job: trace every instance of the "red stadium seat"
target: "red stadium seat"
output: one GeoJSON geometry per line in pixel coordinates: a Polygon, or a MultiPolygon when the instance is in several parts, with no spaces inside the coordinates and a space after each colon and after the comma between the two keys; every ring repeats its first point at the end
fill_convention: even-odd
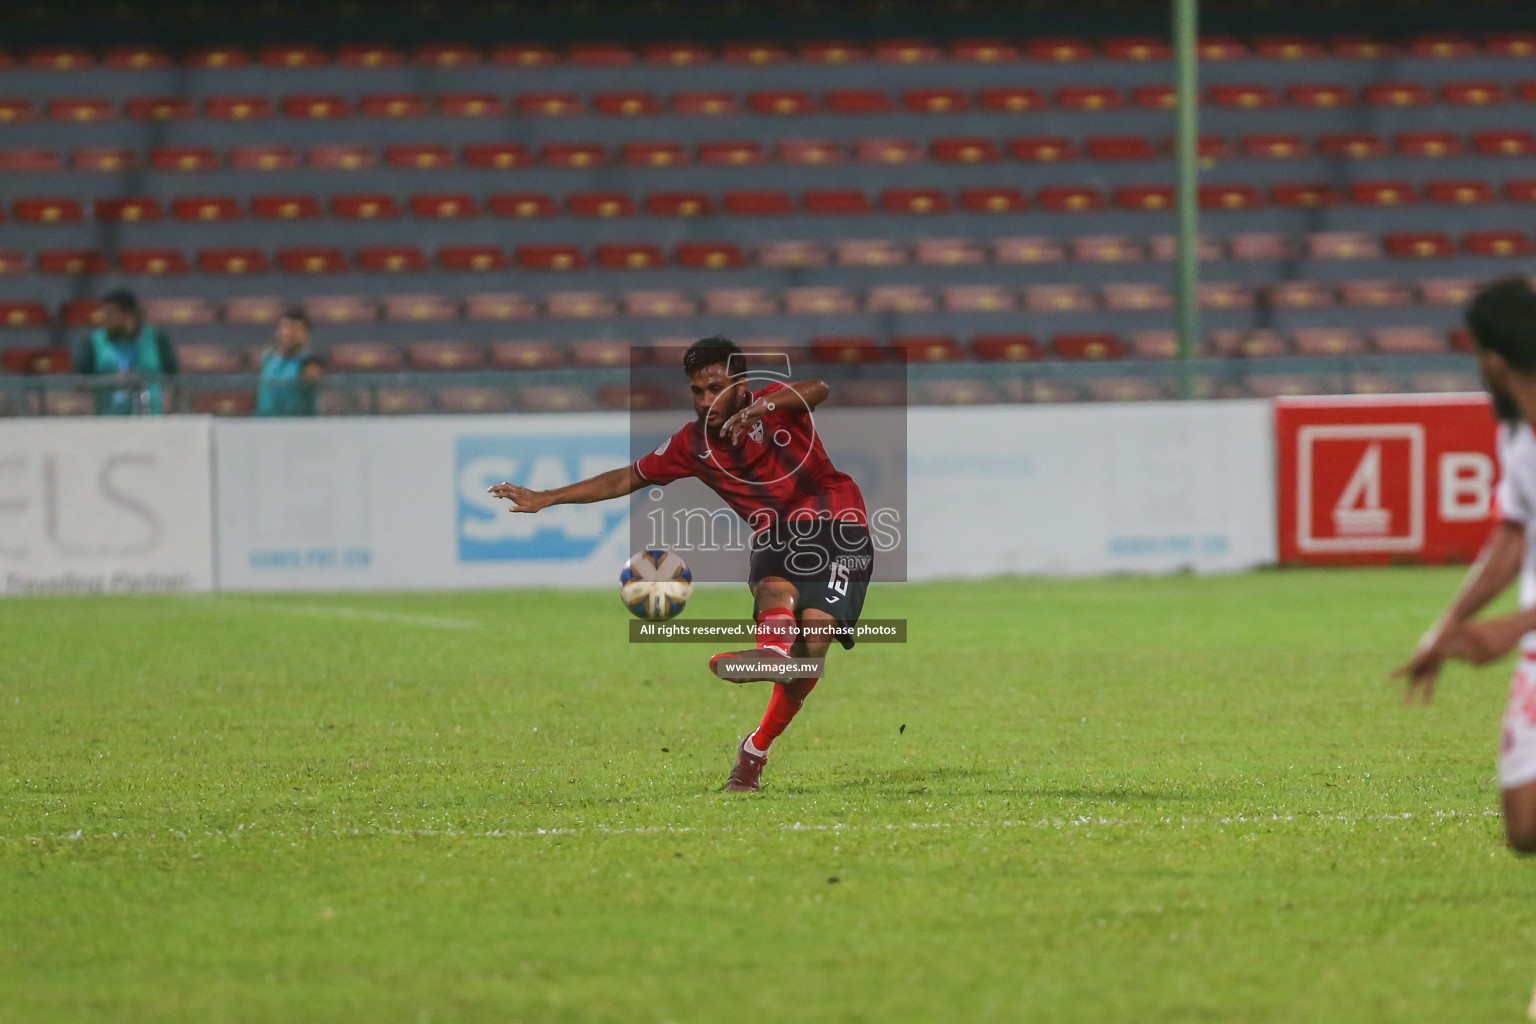
{"type": "Polygon", "coordinates": [[[772,43],[736,43],[725,45],[721,52],[721,60],[726,63],[763,66],[782,63],[789,59],[789,51],[772,43]]]}
{"type": "Polygon", "coordinates": [[[117,249],[117,263],[125,273],[147,273],[147,275],[163,275],[163,273],[186,273],[193,269],[179,249],[117,249]]]}
{"type": "Polygon", "coordinates": [[[652,95],[645,92],[607,92],[594,94],[592,98],[593,109],[600,114],[610,116],[652,116],[662,113],[662,104],[652,95]]]}
{"type": "Polygon", "coordinates": [[[1399,152],[1407,156],[1432,157],[1458,156],[1464,152],[1459,136],[1449,132],[1405,132],[1397,134],[1394,138],[1394,145],[1399,152]]]}
{"type": "Polygon", "coordinates": [[[60,98],[48,100],[46,104],[48,115],[52,120],[80,123],[91,123],[115,119],[117,112],[115,107],[109,100],[102,98],[60,98]]]}
{"type": "Polygon", "coordinates": [[[644,48],[644,57],[647,63],[677,67],[691,66],[709,62],[714,58],[710,51],[699,45],[674,43],[647,44],[644,48]]]}
{"type": "Polygon", "coordinates": [[[332,197],[330,204],[331,214],[336,217],[351,219],[393,219],[400,216],[400,210],[393,198],[387,195],[369,194],[340,194],[332,197]]]}
{"type": "Polygon", "coordinates": [[[1058,262],[1065,258],[1065,253],[1061,245],[1053,239],[1035,236],[997,238],[993,244],[994,259],[1000,263],[1035,263],[1058,262]]]}
{"type": "Polygon", "coordinates": [[[1430,181],[1425,184],[1425,193],[1428,199],[1434,202],[1463,205],[1480,204],[1496,202],[1498,197],[1493,188],[1485,182],[1477,181],[1430,181]]]}
{"type": "Polygon", "coordinates": [[[24,273],[27,269],[27,262],[25,257],[21,252],[14,250],[0,249],[0,275],[8,275],[24,273]]]}
{"type": "Polygon", "coordinates": [[[909,111],[916,113],[948,113],[965,110],[969,107],[969,98],[963,91],[956,89],[919,89],[902,92],[902,105],[909,111]]]}
{"type": "Polygon", "coordinates": [[[1433,97],[1425,87],[1416,83],[1380,83],[1366,86],[1363,97],[1369,105],[1384,107],[1415,107],[1426,106],[1433,102],[1433,97]]]}
{"type": "Polygon", "coordinates": [[[1059,333],[1052,336],[1051,345],[1057,355],[1064,359],[1097,361],[1123,358],[1126,353],[1124,347],[1117,337],[1111,334],[1095,333],[1059,333]]]}
{"type": "Polygon", "coordinates": [[[1207,346],[1212,355],[1229,358],[1237,357],[1258,359],[1282,357],[1290,354],[1290,347],[1285,338],[1275,332],[1267,330],[1219,330],[1212,332],[1207,346]]]}
{"type": "Polygon", "coordinates": [[[1374,236],[1359,232],[1323,232],[1310,235],[1307,242],[1308,256],[1313,259],[1327,260],[1342,259],[1362,259],[1379,258],[1383,252],[1374,236]]]}
{"type": "Polygon", "coordinates": [[[213,119],[238,121],[267,119],[273,117],[274,109],[272,103],[264,96],[210,96],[204,102],[204,115],[213,119]]]}
{"type": "Polygon", "coordinates": [[[587,263],[580,249],[572,245],[546,244],[518,246],[516,250],[516,258],[519,265],[527,269],[548,270],[567,270],[583,268],[587,263]]]}
{"type": "Polygon", "coordinates": [[[59,152],[51,149],[38,147],[0,149],[0,172],[44,173],[63,170],[64,162],[59,152]]]}
{"type": "Polygon", "coordinates": [[[1474,145],[1479,153],[1490,155],[1519,156],[1536,154],[1536,135],[1528,131],[1504,131],[1500,132],[1479,132],[1474,135],[1474,145]]]}
{"type": "Polygon", "coordinates": [[[943,378],[926,381],[921,388],[922,399],[926,402],[937,405],[972,405],[996,403],[1002,400],[1002,394],[987,381],[979,378],[943,378]]]}
{"type": "Polygon", "coordinates": [[[506,413],[513,408],[512,394],[500,388],[485,386],[460,386],[440,389],[437,393],[437,404],[440,412],[454,415],[506,413]]]}
{"type": "Polygon", "coordinates": [[[11,208],[17,222],[43,224],[74,223],[84,220],[84,215],[79,203],[71,198],[18,199],[11,208]]]}
{"type": "Polygon", "coordinates": [[[1011,291],[999,285],[959,285],[944,287],[941,292],[943,307],[950,312],[1001,312],[1012,311],[1018,307],[1018,300],[1011,291]]]}
{"type": "Polygon", "coordinates": [[[1173,55],[1167,42],[1157,37],[1115,37],[1104,40],[1103,47],[1105,56],[1114,60],[1141,62],[1167,60],[1173,55]]]}
{"type": "Polygon", "coordinates": [[[155,147],[150,150],[150,165],[157,170],[168,171],[191,172],[211,171],[220,168],[220,159],[210,147],[155,147]]]}
{"type": "Polygon", "coordinates": [[[1102,287],[1101,292],[1104,308],[1113,311],[1158,310],[1171,309],[1174,304],[1174,298],[1164,285],[1151,283],[1136,283],[1132,284],[1107,284],[1102,287]]]}
{"type": "Polygon", "coordinates": [[[1158,155],[1156,148],[1146,139],[1138,136],[1124,137],[1091,137],[1086,140],[1084,148],[1090,158],[1096,160],[1143,160],[1156,159],[1158,155]]]}
{"type": "Polygon", "coordinates": [[[885,92],[873,89],[841,89],[828,91],[823,98],[828,111],[841,114],[875,114],[892,112],[894,104],[885,92]]]}
{"type": "Polygon", "coordinates": [[[941,191],[934,189],[919,189],[897,188],[883,190],[880,194],[880,204],[883,209],[890,212],[915,213],[921,214],[946,212],[949,208],[949,201],[941,191]]]}
{"type": "Polygon", "coordinates": [[[655,384],[631,383],[623,385],[612,384],[600,385],[597,390],[598,404],[605,409],[638,411],[642,410],[665,409],[673,405],[671,394],[667,389],[655,384]]]}
{"type": "Polygon", "coordinates": [[[463,371],[476,369],[484,365],[486,353],[472,343],[464,341],[430,341],[411,344],[407,350],[407,363],[411,368],[430,371],[463,371]]]}
{"type": "Polygon", "coordinates": [[[378,160],[376,152],[369,147],[351,144],[325,144],[312,147],[308,153],[308,163],[313,168],[327,170],[356,170],[372,168],[377,165],[378,160]]]}
{"type": "Polygon", "coordinates": [[[270,67],[294,69],[323,67],[329,63],[327,55],[316,46],[282,45],[274,45],[263,48],[259,55],[260,62],[270,67]]]}
{"type": "Polygon", "coordinates": [[[526,166],[535,161],[533,156],[523,145],[512,143],[483,143],[466,145],[462,151],[463,160],[466,166],[479,168],[508,169],[526,166]]]}
{"type": "Polygon", "coordinates": [[[1238,284],[1227,282],[1206,282],[1198,284],[1198,301],[1200,308],[1215,310],[1250,308],[1254,305],[1254,297],[1251,291],[1238,284]]]}
{"type": "Polygon", "coordinates": [[[438,100],[439,109],[445,115],[455,117],[502,117],[508,112],[508,106],[500,97],[493,93],[448,93],[440,96],[438,100]]]}
{"type": "Polygon", "coordinates": [[[255,395],[248,389],[240,390],[196,390],[191,395],[191,410],[194,414],[213,415],[247,416],[253,414],[255,403],[255,395]]]}
{"type": "Polygon", "coordinates": [[[1011,188],[968,188],[961,191],[961,207],[972,212],[1001,213],[1019,212],[1028,206],[1026,198],[1020,190],[1011,188]]]}
{"type": "Polygon", "coordinates": [[[1477,54],[1477,47],[1465,37],[1449,34],[1431,34],[1416,37],[1409,42],[1408,49],[1409,53],[1417,57],[1428,57],[1440,59],[1455,59],[1471,57],[1477,54]]]}
{"type": "Polygon", "coordinates": [[[1409,288],[1395,281],[1371,280],[1344,281],[1340,286],[1340,295],[1344,305],[1362,307],[1398,307],[1412,305],[1414,301],[1414,295],[1409,288]]]}
{"type": "Polygon", "coordinates": [[[1510,257],[1525,257],[1536,253],[1536,246],[1528,236],[1522,233],[1513,231],[1473,231],[1464,235],[1462,240],[1463,248],[1469,253],[1481,256],[1510,257]]]}
{"type": "Polygon", "coordinates": [[[516,43],[496,46],[492,52],[492,60],[496,65],[527,68],[543,67],[559,63],[562,58],[556,51],[546,46],[536,44],[516,43]]]}
{"type": "Polygon", "coordinates": [[[697,311],[697,304],[684,296],[682,292],[673,289],[625,291],[621,297],[623,315],[629,316],[676,317],[693,316],[697,311]]]}
{"type": "Polygon", "coordinates": [[[166,52],[152,48],[136,46],[116,46],[107,50],[102,59],[102,65],[110,69],[133,71],[160,70],[172,66],[172,59],[166,52]]]}
{"type": "Polygon", "coordinates": [[[438,44],[421,45],[415,52],[415,63],[425,67],[450,68],[472,67],[479,64],[483,57],[478,49],[462,44],[438,44]]]}
{"type": "Polygon", "coordinates": [[[967,239],[918,239],[915,254],[917,263],[931,265],[974,265],[986,262],[986,254],[980,246],[967,239]]]}
{"type": "Polygon", "coordinates": [[[525,93],[517,96],[514,101],[514,107],[517,113],[527,116],[559,117],[576,115],[582,113],[584,108],[580,99],[575,93],[525,93]]]}
{"type": "Polygon", "coordinates": [[[131,169],[138,165],[138,158],[133,150],[122,147],[85,147],[71,151],[70,164],[76,170],[96,172],[113,173],[131,169]]]}
{"type": "Polygon", "coordinates": [[[584,290],[580,291],[548,293],[544,302],[546,314],[553,318],[566,319],[604,318],[615,316],[617,312],[617,306],[601,292],[584,290]]]}
{"type": "Polygon", "coordinates": [[[216,248],[199,251],[196,262],[199,269],[205,273],[216,274],[239,275],[264,273],[269,269],[266,257],[259,250],[244,248],[216,248]]]}
{"type": "Polygon", "coordinates": [[[229,300],[224,307],[224,321],[229,324],[252,326],[275,324],[287,306],[283,299],[276,297],[258,297],[246,296],[229,300]]]}
{"type": "Polygon", "coordinates": [[[165,325],[203,325],[213,323],[217,318],[215,309],[201,298],[151,298],[144,301],[143,308],[145,319],[153,323],[165,325]]]}
{"type": "Polygon", "coordinates": [[[1157,401],[1173,397],[1171,383],[1161,379],[1154,380],[1141,377],[1109,376],[1095,376],[1085,381],[1090,398],[1095,401],[1157,401]]]}
{"type": "Polygon", "coordinates": [[[499,293],[474,293],[465,296],[464,314],[467,319],[476,320],[500,320],[532,318],[538,316],[538,307],[528,298],[520,293],[503,292],[499,293]]]}
{"type": "Polygon", "coordinates": [[[625,216],[633,216],[637,211],[633,201],[626,193],[612,192],[577,192],[567,196],[566,207],[575,216],[607,218],[625,216]]]}
{"type": "Polygon", "coordinates": [[[878,285],[871,288],[865,298],[865,310],[872,314],[895,313],[931,313],[937,309],[937,302],[932,294],[920,286],[908,285],[878,285]]]}
{"type": "Polygon", "coordinates": [[[1177,105],[1177,91],[1174,87],[1165,85],[1146,85],[1136,87],[1133,93],[1133,99],[1136,106],[1144,109],[1159,110],[1168,110],[1175,109],[1177,105]]]}
{"type": "Polygon", "coordinates": [[[244,51],[231,47],[212,47],[195,50],[188,54],[182,63],[189,68],[203,70],[233,69],[246,67],[250,62],[250,58],[244,51]]]}
{"type": "Polygon", "coordinates": [[[738,166],[766,163],[767,158],[760,144],[752,141],[732,141],[728,142],[707,142],[700,145],[698,152],[700,160],[707,164],[733,165],[738,166]]]}
{"type": "Polygon", "coordinates": [[[1440,96],[1445,102],[1457,105],[1482,106],[1507,102],[1509,98],[1506,92],[1497,82],[1487,81],[1452,81],[1441,85],[1440,96]]]}
{"type": "Polygon", "coordinates": [[[173,199],[172,209],[176,218],[182,220],[208,222],[238,220],[244,216],[238,202],[233,197],[219,196],[195,197],[189,196],[173,199]]]}
{"type": "Polygon", "coordinates": [[[905,139],[862,139],[855,142],[855,159],[862,163],[901,164],[919,162],[925,158],[925,151],[917,142],[905,139]]]}
{"type": "Polygon", "coordinates": [[[302,304],[306,315],[316,323],[338,324],[372,322],[378,319],[380,313],[376,305],[358,295],[333,295],[329,296],[313,296],[304,300],[302,304]]]}
{"type": "Polygon", "coordinates": [[[1300,328],[1293,332],[1297,354],[1308,356],[1331,356],[1364,354],[1368,347],[1364,338],[1352,330],[1343,328],[1300,328]]]}
{"type": "Polygon", "coordinates": [[[689,153],[681,144],[672,142],[633,142],[624,144],[621,148],[621,158],[623,163],[634,166],[655,167],[664,167],[687,163],[690,159],[689,153]]]}
{"type": "Polygon", "coordinates": [[[1434,305],[1463,306],[1471,299],[1477,288],[1477,282],[1471,279],[1461,278],[1452,279],[1437,278],[1418,281],[1419,296],[1425,304],[1434,305]]]}
{"type": "Polygon", "coordinates": [[[296,119],[327,120],[349,117],[352,111],[347,101],[339,95],[321,95],[306,94],[286,96],[281,99],[281,109],[285,117],[296,119]]]}
{"type": "Polygon", "coordinates": [[[479,212],[477,203],[471,195],[459,193],[452,194],[418,194],[410,197],[410,206],[415,217],[451,219],[473,217],[479,212]]]}
{"type": "Polygon", "coordinates": [[[46,307],[42,303],[33,301],[8,301],[0,300],[0,327],[9,328],[22,328],[45,327],[50,323],[50,317],[46,307]]]}
{"type": "Polygon", "coordinates": [[[1107,205],[1104,195],[1094,188],[1079,186],[1063,186],[1042,189],[1037,196],[1037,203],[1046,210],[1062,212],[1081,212],[1102,209],[1107,205]]]}
{"type": "Polygon", "coordinates": [[[1097,308],[1096,300],[1085,286],[1076,284],[1048,284],[1044,285],[1026,285],[1023,289],[1023,307],[1033,312],[1055,313],[1088,311],[1097,308]]]}
{"type": "Polygon", "coordinates": [[[1303,309],[1329,307],[1336,304],[1336,297],[1333,291],[1316,282],[1310,281],[1288,281],[1270,285],[1266,290],[1270,304],[1275,308],[1288,309],[1303,309]]]}
{"type": "Polygon", "coordinates": [[[541,385],[523,388],[518,395],[523,409],[529,412],[561,412],[584,411],[593,408],[593,399],[586,390],[566,385],[541,385]]]}
{"type": "Polygon", "coordinates": [[[428,269],[429,264],[423,252],[415,246],[363,246],[357,250],[357,262],[360,269],[369,272],[400,273],[419,272],[428,269]]]}
{"type": "Polygon", "coordinates": [[[1357,181],[1350,185],[1349,190],[1351,201],[1359,205],[1390,206],[1409,204],[1417,202],[1418,197],[1412,186],[1404,181],[1357,181]]]}
{"type": "Polygon", "coordinates": [[[288,171],[298,169],[301,162],[299,156],[288,147],[284,146],[258,145],[242,145],[232,147],[229,151],[230,166],[237,170],[260,171],[288,171]]]}
{"type": "Polygon", "coordinates": [[[618,366],[629,365],[631,360],[630,344],[626,341],[611,339],[595,339],[576,342],[572,347],[572,353],[576,364],[582,366],[618,366]]]}
{"type": "Polygon", "coordinates": [[[1487,53],[1498,56],[1528,57],[1536,54],[1536,35],[1523,32],[1492,33],[1487,40],[1487,53]]]}
{"type": "Polygon", "coordinates": [[[886,354],[876,338],[855,336],[811,338],[812,357],[816,362],[827,363],[855,364],[881,362],[886,354]]]}
{"type": "Polygon", "coordinates": [[[497,271],[507,269],[511,261],[505,252],[497,246],[489,245],[443,245],[437,251],[437,262],[444,270],[474,272],[497,271]]]}
{"type": "Polygon", "coordinates": [[[1048,105],[1047,99],[1037,90],[1026,88],[987,88],[980,91],[981,106],[987,110],[999,112],[1022,112],[1042,109],[1048,105]]]}
{"type": "Polygon", "coordinates": [[[604,146],[593,144],[548,143],[540,148],[540,156],[543,162],[551,166],[577,168],[601,167],[608,163],[608,154],[604,146]]]}
{"type": "Polygon", "coordinates": [[[180,371],[184,373],[204,373],[225,374],[240,373],[246,369],[240,356],[237,351],[225,345],[204,343],[177,345],[176,349],[180,371]]]}
{"type": "Polygon", "coordinates": [[[545,195],[534,193],[499,193],[488,196],[488,208],[494,215],[514,217],[550,217],[558,214],[558,208],[553,200],[545,195]]]}
{"type": "Polygon", "coordinates": [[[627,66],[635,62],[635,53],[629,47],[617,44],[604,43],[574,44],[569,51],[569,59],[573,65],[595,67],[616,67],[627,66]]]}
{"type": "Polygon", "coordinates": [[[719,92],[682,91],[671,95],[670,104],[676,114],[695,116],[730,116],[741,112],[735,97],[731,93],[719,92]]]}
{"type": "Polygon", "coordinates": [[[713,316],[723,315],[766,316],[777,312],[777,305],[767,294],[764,288],[707,289],[703,297],[705,314],[713,316]]]}
{"type": "Polygon", "coordinates": [[[658,245],[647,243],[628,243],[622,244],[606,243],[597,245],[595,252],[598,265],[606,269],[616,269],[633,270],[658,268],[665,265],[666,259],[658,245]]]}
{"type": "Polygon", "coordinates": [[[798,51],[801,59],[809,63],[818,64],[845,64],[864,60],[866,56],[865,51],[856,44],[845,41],[819,41],[802,44],[798,51]]]}
{"type": "Polygon", "coordinates": [[[258,218],[266,220],[292,220],[313,219],[321,217],[323,212],[317,200],[312,196],[301,194],[270,194],[252,196],[251,201],[251,212],[258,218]]]}
{"type": "Polygon", "coordinates": [[[1264,36],[1255,41],[1254,48],[1257,55],[1273,60],[1315,60],[1325,55],[1321,45],[1306,36],[1264,36]]]}
{"type": "Polygon", "coordinates": [[[1379,137],[1370,133],[1347,133],[1343,134],[1327,134],[1320,136],[1317,143],[1318,149],[1323,155],[1334,157],[1345,157],[1353,159],[1379,158],[1388,155],[1388,149],[1379,137]]]}
{"type": "Polygon", "coordinates": [[[1071,110],[1096,111],[1120,109],[1125,103],[1120,93],[1113,88],[1100,86],[1078,86],[1058,88],[1055,93],[1055,101],[1058,106],[1071,110]]]}
{"type": "Polygon", "coordinates": [[[391,167],[425,170],[451,167],[455,161],[448,146],[431,144],[403,144],[386,146],[384,152],[386,164],[391,167]]]}
{"type": "Polygon", "coordinates": [[[744,266],[747,261],[735,243],[711,243],[689,242],[682,243],[677,247],[675,255],[679,265],[702,269],[726,269],[744,266]]]}
{"type": "Polygon", "coordinates": [[[828,263],[828,256],[824,248],[817,242],[796,240],[764,243],[758,250],[758,262],[764,267],[800,267],[823,266],[828,263]]]}
{"type": "Polygon", "coordinates": [[[549,342],[537,340],[505,340],[491,343],[490,366],[503,369],[539,369],[560,366],[565,361],[562,353],[549,342]]]}
{"type": "Polygon", "coordinates": [[[1280,96],[1270,87],[1262,85],[1217,85],[1208,90],[1209,99],[1217,106],[1251,110],[1279,106],[1280,96]]]}
{"type": "Polygon", "coordinates": [[[1529,203],[1536,202],[1536,180],[1530,179],[1508,180],[1504,186],[1504,192],[1507,198],[1514,202],[1529,203]]]}
{"type": "Polygon", "coordinates": [[[419,95],[399,93],[366,94],[359,98],[357,109],[361,115],[369,117],[392,118],[423,117],[430,113],[431,109],[426,99],[419,95]]]}
{"type": "Polygon", "coordinates": [[[824,315],[853,313],[857,311],[857,303],[842,287],[790,287],[784,291],[784,308],[786,313],[824,315]]]}
{"type": "MultiPolygon", "coordinates": [[[[1152,259],[1167,262],[1171,262],[1179,258],[1179,240],[1177,236],[1165,234],[1151,236],[1150,241],[1149,252],[1152,259]]],[[[1224,258],[1223,246],[1210,237],[1202,235],[1196,239],[1197,260],[1204,262],[1218,261],[1224,258]]]]}
{"type": "Polygon", "coordinates": [[[399,369],[403,360],[403,353],[397,348],[383,343],[367,342],[333,344],[327,355],[328,368],[340,372],[382,372],[399,369]]]}
{"type": "Polygon", "coordinates": [[[1355,94],[1344,85],[1311,83],[1294,85],[1287,88],[1286,93],[1287,98],[1293,105],[1325,109],[1329,109],[1351,105],[1355,102],[1355,94]]]}
{"type": "Polygon", "coordinates": [[[8,98],[0,100],[0,124],[8,124],[24,122],[35,120],[38,115],[36,106],[31,100],[25,99],[8,98]]]}
{"type": "Polygon", "coordinates": [[[833,244],[834,262],[841,265],[866,266],[883,266],[905,264],[907,260],[907,251],[888,240],[846,240],[838,241],[833,244]]]}
{"type": "Polygon", "coordinates": [[[1252,209],[1263,205],[1264,201],[1258,190],[1250,186],[1220,185],[1202,185],[1199,190],[1199,205],[1203,208],[1214,209],[1239,210],[1252,209]]]}
{"type": "Polygon", "coordinates": [[[1336,189],[1324,184],[1302,183],[1285,183],[1274,186],[1271,192],[1271,198],[1277,205],[1299,207],[1321,207],[1337,205],[1343,201],[1343,197],[1336,189]]]}
{"type": "Polygon", "coordinates": [[[1045,354],[1044,348],[1034,336],[1022,334],[975,335],[971,340],[971,349],[978,359],[988,361],[1028,361],[1042,358],[1045,354]]]}
{"type": "Polygon", "coordinates": [[[912,64],[917,63],[931,63],[942,59],[943,53],[933,44],[920,40],[887,40],[875,42],[873,49],[873,55],[876,60],[892,63],[912,64]]]}
{"type": "Polygon", "coordinates": [[[1133,331],[1127,339],[1130,357],[1137,359],[1175,359],[1180,353],[1178,336],[1175,331],[1161,330],[1133,331]]]}
{"type": "Polygon", "coordinates": [[[366,44],[344,44],[338,50],[336,60],[339,66],[351,68],[390,68],[402,66],[405,61],[405,55],[398,50],[389,47],[366,44]]]}
{"type": "Polygon", "coordinates": [[[755,113],[779,115],[800,115],[815,112],[815,104],[806,92],[795,90],[772,90],[770,91],[755,91],[747,94],[747,107],[755,113]]]}
{"type": "Polygon", "coordinates": [[[726,210],[733,214],[742,215],[781,215],[795,212],[795,206],[787,194],[776,190],[755,190],[751,191],[729,191],[724,194],[723,199],[726,210]]]}
{"type": "Polygon", "coordinates": [[[843,162],[844,156],[843,148],[836,142],[829,140],[790,139],[781,141],[776,148],[776,157],[780,162],[790,164],[810,164],[814,165],[843,162]]]}
{"type": "Polygon", "coordinates": [[[1445,338],[1441,332],[1419,327],[1398,327],[1396,328],[1380,328],[1371,332],[1371,340],[1376,351],[1388,354],[1433,354],[1446,352],[1445,338]]]}
{"type": "Polygon", "coordinates": [[[417,323],[450,321],[459,318],[459,304],[457,299],[430,293],[409,293],[383,296],[383,318],[388,321],[417,323]]]}
{"type": "Polygon", "coordinates": [[[645,208],[650,214],[664,216],[695,216],[713,213],[713,202],[706,193],[651,193],[646,197],[645,208]]]}
{"type": "Polygon", "coordinates": [[[1224,61],[1240,59],[1249,55],[1247,47],[1236,38],[1228,36],[1212,36],[1202,35],[1198,41],[1197,51],[1201,60],[1210,61],[1224,61]]]}
{"type": "Polygon", "coordinates": [[[1171,186],[1131,186],[1117,189],[1115,195],[1116,204],[1124,209],[1157,211],[1173,209],[1176,202],[1175,189],[1171,186]]]}
{"type": "Polygon", "coordinates": [[[189,101],[181,97],[138,97],[129,99],[125,106],[128,116],[136,120],[169,122],[184,120],[194,117],[196,113],[195,109],[189,101]]]}
{"type": "Polygon", "coordinates": [[[1072,259],[1080,262],[1101,263],[1136,261],[1142,260],[1146,254],[1142,246],[1128,236],[1120,235],[1095,235],[1076,238],[1070,242],[1069,251],[1072,259]]]}
{"type": "Polygon", "coordinates": [[[330,246],[293,246],[286,249],[278,249],[278,265],[287,273],[343,273],[350,269],[346,254],[330,246]]]}

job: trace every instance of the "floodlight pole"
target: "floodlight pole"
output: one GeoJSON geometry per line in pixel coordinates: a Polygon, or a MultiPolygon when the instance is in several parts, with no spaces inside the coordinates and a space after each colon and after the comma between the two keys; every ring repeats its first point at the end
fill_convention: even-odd
{"type": "Polygon", "coordinates": [[[1178,350],[1181,364],[1180,381],[1182,398],[1195,398],[1193,362],[1199,350],[1200,324],[1198,297],[1199,269],[1198,246],[1199,223],[1198,24],[1198,0],[1174,0],[1174,45],[1177,73],[1177,108],[1178,112],[1177,155],[1178,172],[1177,205],[1179,220],[1178,350]]]}

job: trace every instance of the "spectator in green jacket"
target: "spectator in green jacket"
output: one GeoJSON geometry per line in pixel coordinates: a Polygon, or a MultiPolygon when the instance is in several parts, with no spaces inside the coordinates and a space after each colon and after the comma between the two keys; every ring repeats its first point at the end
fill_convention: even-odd
{"type": "Polygon", "coordinates": [[[312,416],[317,414],[319,382],[323,374],[320,362],[310,349],[310,327],[307,315],[301,308],[287,310],[278,321],[275,337],[275,346],[262,355],[255,413],[259,416],[312,416]]]}
{"type": "Polygon", "coordinates": [[[128,290],[115,290],[103,296],[100,308],[101,326],[92,331],[76,351],[73,368],[78,375],[120,377],[120,387],[95,387],[93,393],[96,413],[100,415],[160,415],[167,411],[164,396],[164,378],[179,372],[176,352],[163,332],[146,322],[136,296],[128,290]]]}

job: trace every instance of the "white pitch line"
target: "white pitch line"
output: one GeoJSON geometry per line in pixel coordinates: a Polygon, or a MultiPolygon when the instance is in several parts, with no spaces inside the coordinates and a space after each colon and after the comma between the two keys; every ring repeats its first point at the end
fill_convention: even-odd
{"type": "Polygon", "coordinates": [[[338,605],[281,603],[219,596],[205,602],[215,606],[221,605],[294,614],[313,615],[389,624],[411,625],[429,628],[461,631],[479,629],[482,623],[470,620],[434,616],[392,612],[338,605]]]}
{"type": "MultiPolygon", "coordinates": [[[[1300,823],[1358,824],[1401,821],[1441,821],[1451,819],[1483,819],[1500,816],[1501,812],[1491,808],[1478,812],[1443,810],[1423,815],[1407,812],[1376,815],[1286,815],[1261,813],[1213,818],[1163,818],[1142,820],[1080,816],[1029,821],[1022,820],[941,822],[917,822],[881,825],[780,823],[759,828],[676,826],[613,827],[609,826],[536,828],[523,830],[403,829],[303,829],[293,833],[265,830],[255,823],[237,825],[236,829],[211,831],[196,834],[174,829],[166,831],[166,837],[179,839],[241,837],[285,839],[302,838],[399,837],[428,838],[567,838],[591,836],[700,835],[735,835],[786,832],[876,832],[1011,829],[1058,831],[1068,828],[1140,828],[1206,826],[1223,828],[1231,826],[1300,823]]],[[[52,841],[83,841],[91,839],[139,839],[160,837],[113,833],[88,836],[78,830],[70,835],[51,837],[52,841]]],[[[43,841],[44,837],[24,836],[24,841],[43,841]]]]}

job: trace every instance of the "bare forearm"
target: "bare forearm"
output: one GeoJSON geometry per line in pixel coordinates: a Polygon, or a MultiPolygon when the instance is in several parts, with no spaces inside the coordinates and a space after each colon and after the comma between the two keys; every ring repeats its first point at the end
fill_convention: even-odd
{"type": "Polygon", "coordinates": [[[538,492],[543,505],[592,503],[627,495],[642,486],[644,481],[636,474],[632,466],[626,466],[553,490],[538,492]]]}
{"type": "Polygon", "coordinates": [[[1469,571],[1458,594],[1440,621],[1441,625],[1469,620],[1501,594],[1518,575],[1525,548],[1523,527],[1505,522],[1496,527],[1473,566],[1469,571]]]}

